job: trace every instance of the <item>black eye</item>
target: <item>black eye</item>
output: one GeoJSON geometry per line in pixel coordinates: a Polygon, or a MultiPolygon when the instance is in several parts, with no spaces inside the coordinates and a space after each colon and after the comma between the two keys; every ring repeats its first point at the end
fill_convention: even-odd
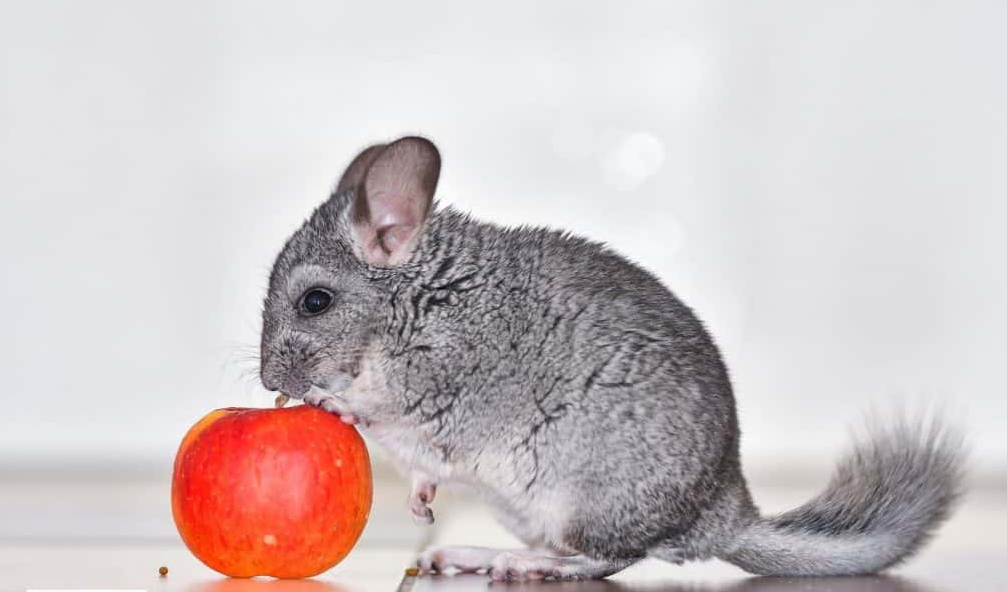
{"type": "Polygon", "coordinates": [[[305,293],[301,300],[300,307],[301,311],[307,315],[317,315],[326,311],[331,305],[333,298],[333,294],[328,290],[320,288],[314,288],[305,293]]]}

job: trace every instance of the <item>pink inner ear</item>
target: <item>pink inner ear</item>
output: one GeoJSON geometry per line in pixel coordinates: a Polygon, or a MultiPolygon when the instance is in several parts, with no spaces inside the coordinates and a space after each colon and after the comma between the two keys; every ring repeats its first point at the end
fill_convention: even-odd
{"type": "Polygon", "coordinates": [[[375,229],[363,224],[363,227],[355,227],[359,244],[363,245],[363,253],[370,263],[381,265],[397,262],[397,257],[402,255],[406,246],[415,235],[417,227],[413,226],[388,226],[375,229]]]}
{"type": "Polygon", "coordinates": [[[378,237],[383,249],[391,255],[401,250],[413,237],[418,229],[416,225],[403,226],[397,225],[378,229],[378,237]]]}
{"type": "Polygon", "coordinates": [[[368,168],[364,178],[358,189],[354,211],[354,231],[369,262],[382,265],[400,263],[409,256],[409,250],[427,215],[439,177],[440,157],[432,143],[422,138],[408,137],[392,143],[380,151],[368,168]]]}
{"type": "Polygon", "coordinates": [[[368,217],[353,224],[360,245],[364,245],[364,255],[371,264],[386,265],[395,263],[405,256],[407,248],[422,224],[423,212],[418,211],[417,202],[400,193],[380,193],[376,195],[367,195],[368,217]]]}
{"type": "Polygon", "coordinates": [[[367,200],[368,210],[370,214],[368,223],[374,227],[379,229],[397,226],[418,226],[425,212],[418,211],[421,205],[417,200],[410,199],[405,193],[378,191],[367,194],[367,200]]]}

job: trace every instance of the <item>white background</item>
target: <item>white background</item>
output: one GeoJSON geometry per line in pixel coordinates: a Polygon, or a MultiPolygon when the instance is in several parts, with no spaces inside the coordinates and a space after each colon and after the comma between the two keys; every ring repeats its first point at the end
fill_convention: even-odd
{"type": "Polygon", "coordinates": [[[361,146],[405,133],[423,133],[438,142],[445,160],[438,198],[493,222],[557,225],[605,241],[655,272],[708,322],[731,366],[741,412],[744,461],[752,470],[827,465],[868,407],[942,405],[969,428],[981,472],[1007,472],[1005,369],[1007,346],[1007,239],[1001,229],[1007,215],[1006,4],[995,2],[791,2],[606,3],[560,2],[266,3],[0,2],[0,466],[165,466],[185,429],[211,407],[271,403],[254,376],[260,304],[271,260],[361,146]]]}

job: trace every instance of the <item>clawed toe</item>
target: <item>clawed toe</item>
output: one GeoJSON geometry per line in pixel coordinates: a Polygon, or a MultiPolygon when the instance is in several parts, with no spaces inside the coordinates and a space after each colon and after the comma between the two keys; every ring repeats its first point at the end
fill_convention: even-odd
{"type": "Polygon", "coordinates": [[[441,555],[439,550],[429,550],[422,553],[417,560],[416,565],[421,571],[428,573],[437,573],[442,571],[441,560],[442,560],[441,555]]]}
{"type": "Polygon", "coordinates": [[[420,525],[429,525],[434,523],[434,516],[431,508],[427,506],[421,506],[423,507],[413,508],[411,511],[414,521],[415,522],[420,525]]]}
{"type": "Polygon", "coordinates": [[[481,547],[432,547],[423,552],[417,560],[417,567],[425,572],[436,573],[453,570],[463,573],[481,573],[486,572],[491,568],[490,561],[501,552],[500,551],[481,547]]]}

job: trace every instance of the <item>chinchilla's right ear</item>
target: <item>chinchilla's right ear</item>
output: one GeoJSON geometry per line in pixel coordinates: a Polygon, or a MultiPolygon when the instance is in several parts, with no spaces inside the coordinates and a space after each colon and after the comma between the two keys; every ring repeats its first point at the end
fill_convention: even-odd
{"type": "Polygon", "coordinates": [[[349,189],[356,189],[363,180],[364,176],[371,164],[382,150],[388,145],[385,144],[375,144],[362,151],[350,164],[341,177],[336,189],[336,193],[341,193],[349,189]]]}
{"type": "Polygon", "coordinates": [[[439,152],[433,143],[421,137],[404,137],[385,146],[372,146],[359,155],[350,166],[339,184],[355,188],[351,210],[351,233],[358,255],[371,265],[390,267],[406,261],[412,253],[429,212],[438,181],[441,163],[439,152]]]}

